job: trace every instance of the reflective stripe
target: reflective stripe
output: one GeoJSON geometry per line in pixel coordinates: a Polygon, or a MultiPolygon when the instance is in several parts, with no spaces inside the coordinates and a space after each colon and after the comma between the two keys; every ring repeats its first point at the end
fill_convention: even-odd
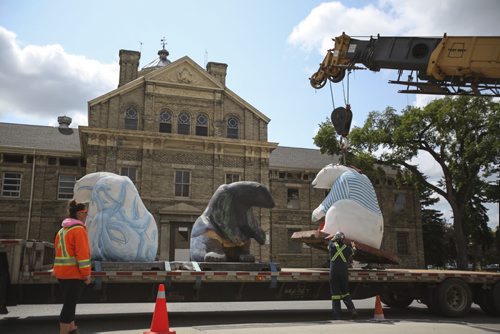
{"type": "Polygon", "coordinates": [[[68,256],[68,252],[66,247],[65,238],[66,234],[70,229],[79,228],[83,228],[83,226],[77,226],[79,225],[68,228],[61,228],[58,233],[59,237],[59,244],[56,246],[61,249],[62,255],[61,257],[55,257],[54,265],[63,266],[73,266],[78,265],[79,268],[83,268],[90,267],[91,263],[90,259],[86,259],[77,261],[76,257],[68,256]]]}
{"type": "Polygon", "coordinates": [[[76,265],[77,263],[77,262],[76,258],[72,257],[56,257],[55,260],[54,264],[57,265],[76,265]]]}
{"type": "Polygon", "coordinates": [[[332,295],[331,298],[333,300],[339,300],[343,299],[348,296],[350,296],[350,293],[345,293],[347,294],[336,295],[332,295]]]}
{"type": "Polygon", "coordinates": [[[91,261],[88,259],[89,260],[84,260],[78,261],[78,266],[81,268],[89,267],[91,265],[91,261]]]}
{"type": "Polygon", "coordinates": [[[332,262],[336,260],[336,258],[340,256],[343,262],[347,262],[347,261],[343,253],[343,251],[346,247],[345,243],[340,249],[338,243],[334,243],[335,247],[336,247],[337,251],[331,259],[332,262]]]}
{"type": "Polygon", "coordinates": [[[65,242],[65,229],[63,228],[58,232],[59,236],[59,244],[56,246],[61,249],[63,258],[64,257],[67,257],[67,252],[65,242]]]}
{"type": "Polygon", "coordinates": [[[157,298],[160,299],[164,299],[166,298],[165,293],[165,291],[158,291],[157,298]]]}

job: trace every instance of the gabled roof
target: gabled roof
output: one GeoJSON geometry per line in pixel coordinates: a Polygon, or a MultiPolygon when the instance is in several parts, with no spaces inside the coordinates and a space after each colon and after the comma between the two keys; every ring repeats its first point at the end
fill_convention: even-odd
{"type": "Polygon", "coordinates": [[[24,149],[32,149],[52,151],[70,152],[80,154],[80,142],[78,129],[74,128],[64,128],[45,126],[8,123],[0,123],[0,147],[4,147],[24,149]]]}
{"type": "Polygon", "coordinates": [[[281,168],[285,169],[316,170],[320,170],[327,165],[331,163],[339,163],[339,157],[325,154],[321,154],[320,149],[313,149],[280,146],[273,150],[270,156],[270,162],[269,160],[270,169],[277,169],[281,168]]]}
{"type": "Polygon", "coordinates": [[[168,65],[147,73],[144,77],[146,81],[151,80],[155,80],[155,78],[159,77],[165,72],[171,71],[180,66],[184,63],[189,63],[193,67],[198,70],[200,74],[209,80],[218,88],[225,91],[226,95],[230,97],[235,102],[246,108],[268,123],[270,122],[270,119],[259,111],[249,103],[228,88],[223,85],[211,75],[188,56],[184,56],[168,65]]]}
{"type": "MultiPolygon", "coordinates": [[[[210,83],[208,87],[204,85],[203,89],[211,89],[223,91],[225,95],[232,99],[236,103],[247,109],[266,122],[269,123],[270,119],[242,98],[226,87],[190,58],[185,56],[167,65],[148,72],[134,80],[105,94],[88,101],[89,106],[96,104],[115,96],[126,93],[126,92],[137,88],[149,81],[154,81],[161,77],[166,73],[170,71],[174,71],[184,64],[188,64],[190,67],[195,69],[199,75],[200,75],[210,83]]],[[[175,82],[169,82],[169,84],[174,84],[187,89],[190,88],[188,85],[175,82]]]]}
{"type": "Polygon", "coordinates": [[[224,86],[204,69],[195,62],[187,56],[178,59],[170,64],[166,66],[161,67],[150,72],[147,72],[144,76],[145,80],[154,80],[162,76],[164,73],[173,71],[177,68],[182,66],[182,65],[187,63],[191,67],[196,69],[202,77],[206,78],[211,84],[215,88],[222,90],[224,89],[224,86]]]}

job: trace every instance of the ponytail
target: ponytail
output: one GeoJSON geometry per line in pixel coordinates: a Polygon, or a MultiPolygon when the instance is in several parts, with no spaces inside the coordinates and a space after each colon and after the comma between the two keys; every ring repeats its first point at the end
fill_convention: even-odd
{"type": "Polygon", "coordinates": [[[78,211],[84,210],[86,208],[84,204],[82,203],[77,203],[74,199],[70,201],[68,207],[69,217],[75,219],[77,219],[76,215],[78,211]]]}

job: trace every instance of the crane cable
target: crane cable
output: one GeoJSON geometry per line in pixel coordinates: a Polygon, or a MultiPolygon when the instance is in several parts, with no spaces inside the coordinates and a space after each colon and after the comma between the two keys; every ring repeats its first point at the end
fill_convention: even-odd
{"type": "Polygon", "coordinates": [[[349,104],[349,97],[350,85],[349,80],[351,72],[350,68],[348,71],[347,69],[347,99],[346,96],[346,89],[344,85],[344,81],[342,81],[343,94],[345,106],[349,104]]]}
{"type": "Polygon", "coordinates": [[[329,84],[331,96],[333,109],[332,110],[336,109],[335,108],[334,97],[332,86],[332,83],[330,79],[329,82],[329,84]]]}
{"type": "MultiPolygon", "coordinates": [[[[342,155],[342,160],[344,165],[346,165],[346,155],[347,143],[344,148],[343,146],[343,139],[345,139],[345,142],[348,143],[347,140],[347,138],[345,138],[342,136],[340,136],[340,144],[342,155]]],[[[333,92],[332,85],[331,81],[329,79],[329,84],[332,102],[333,110],[335,110],[334,96],[333,92]]],[[[345,92],[344,94],[344,101],[345,99],[345,92]]],[[[333,126],[333,121],[332,124],[333,126]]]]}
{"type": "MultiPolygon", "coordinates": [[[[350,110],[349,98],[350,86],[349,78],[350,78],[351,71],[349,68],[347,75],[347,89],[346,89],[344,85],[344,81],[342,81],[342,84],[344,101],[346,108],[350,110]],[[347,94],[346,93],[347,90],[347,94]]],[[[344,165],[346,165],[346,158],[347,150],[349,146],[349,142],[347,138],[348,137],[341,136],[340,141],[340,145],[342,160],[344,165]]]]}

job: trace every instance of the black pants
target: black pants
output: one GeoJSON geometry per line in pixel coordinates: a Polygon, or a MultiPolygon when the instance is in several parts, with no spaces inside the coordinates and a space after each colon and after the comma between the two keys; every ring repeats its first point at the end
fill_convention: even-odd
{"type": "Polygon", "coordinates": [[[10,283],[9,272],[7,257],[5,252],[0,252],[0,306],[7,306],[8,300],[8,295],[9,287],[10,283]]]}
{"type": "Polygon", "coordinates": [[[330,268],[330,287],[332,298],[332,307],[334,319],[340,319],[341,315],[341,305],[340,301],[342,300],[346,306],[349,311],[353,312],[355,308],[349,293],[349,289],[348,274],[347,268],[340,267],[336,267],[332,265],[330,268]]]}
{"type": "Polygon", "coordinates": [[[76,279],[60,279],[58,280],[62,290],[63,300],[63,305],[58,322],[68,324],[75,320],[75,316],[76,306],[79,299],[83,291],[84,285],[84,281],[76,279]]]}

